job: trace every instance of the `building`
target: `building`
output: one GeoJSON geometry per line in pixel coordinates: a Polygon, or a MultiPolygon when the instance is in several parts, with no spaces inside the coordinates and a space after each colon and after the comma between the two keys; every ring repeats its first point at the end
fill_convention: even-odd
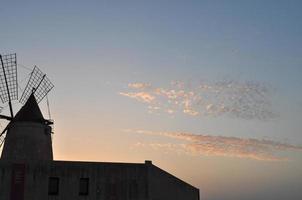
{"type": "Polygon", "coordinates": [[[8,127],[6,136],[0,161],[0,200],[40,200],[44,199],[55,200],[66,200],[70,199],[75,200],[180,200],[199,200],[199,190],[185,182],[159,168],[150,161],[145,161],[145,163],[120,163],[98,162],[58,161],[53,161],[53,153],[52,149],[50,121],[44,119],[33,93],[25,104],[11,121],[8,127]]]}

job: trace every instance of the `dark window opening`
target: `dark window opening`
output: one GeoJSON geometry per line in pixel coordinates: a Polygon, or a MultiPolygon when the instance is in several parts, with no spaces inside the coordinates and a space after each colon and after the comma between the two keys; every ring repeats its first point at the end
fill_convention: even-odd
{"type": "Polygon", "coordinates": [[[89,193],[89,178],[80,178],[79,187],[79,195],[88,195],[89,193]]]}
{"type": "Polygon", "coordinates": [[[59,178],[57,177],[49,177],[48,188],[48,194],[51,195],[58,195],[59,193],[59,178]]]}

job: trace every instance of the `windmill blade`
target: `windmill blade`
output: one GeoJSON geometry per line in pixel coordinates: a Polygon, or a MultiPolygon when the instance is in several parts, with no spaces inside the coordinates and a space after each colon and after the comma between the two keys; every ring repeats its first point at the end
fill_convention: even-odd
{"type": "Polygon", "coordinates": [[[2,135],[0,137],[0,149],[4,143],[5,139],[5,137],[6,136],[2,135]]]}
{"type": "Polygon", "coordinates": [[[5,132],[7,131],[10,124],[10,123],[4,128],[6,129],[2,129],[4,130],[0,133],[0,149],[4,143],[5,139],[5,132]]]}
{"type": "Polygon", "coordinates": [[[34,95],[38,103],[43,100],[43,99],[50,91],[54,86],[49,79],[36,65],[31,73],[29,80],[24,90],[20,99],[20,103],[25,104],[25,103],[31,94],[34,93],[34,95]]]}
{"type": "Polygon", "coordinates": [[[2,64],[0,71],[0,96],[2,103],[4,103],[13,100],[17,100],[18,98],[18,93],[17,74],[17,61],[16,54],[9,54],[5,55],[0,55],[1,59],[1,66],[2,64]]]}

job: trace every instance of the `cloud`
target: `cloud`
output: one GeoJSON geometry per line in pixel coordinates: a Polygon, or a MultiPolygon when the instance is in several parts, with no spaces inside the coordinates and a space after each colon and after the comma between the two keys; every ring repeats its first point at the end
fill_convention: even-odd
{"type": "Polygon", "coordinates": [[[119,94],[136,100],[148,104],[148,108],[151,114],[152,113],[164,112],[169,114],[182,113],[191,116],[214,116],[212,117],[226,116],[243,119],[249,119],[267,120],[275,118],[277,115],[273,112],[272,105],[272,95],[271,88],[267,85],[250,81],[242,82],[230,80],[223,80],[225,81],[207,82],[203,82],[196,84],[186,84],[180,81],[174,81],[166,87],[155,87],[147,83],[129,83],[128,88],[133,91],[121,92],[119,94]],[[152,109],[154,108],[161,108],[159,109],[152,109]]]}
{"type": "Polygon", "coordinates": [[[146,103],[151,103],[155,100],[155,96],[152,95],[146,92],[131,92],[125,93],[121,92],[118,94],[125,96],[136,99],[136,100],[146,103]]]}
{"type": "Polygon", "coordinates": [[[152,85],[145,83],[129,83],[128,86],[129,88],[140,89],[145,89],[150,87],[152,85]]]}
{"type": "Polygon", "coordinates": [[[186,153],[192,155],[222,156],[230,157],[245,158],[257,160],[268,161],[284,161],[289,159],[277,154],[292,151],[302,151],[302,146],[299,146],[286,143],[283,143],[271,140],[262,139],[246,138],[230,137],[222,136],[202,135],[198,135],[190,133],[176,132],[161,132],[142,130],[125,130],[128,132],[147,135],[153,135],[172,139],[176,139],[179,142],[163,143],[165,144],[157,143],[150,143],[146,144],[142,143],[137,144],[137,146],[144,147],[151,147],[152,149],[170,151],[178,153],[186,153]]]}
{"type": "Polygon", "coordinates": [[[183,145],[168,143],[163,144],[161,143],[147,143],[149,144],[138,142],[133,146],[141,148],[145,148],[149,147],[155,150],[162,151],[164,153],[170,153],[168,152],[172,151],[178,154],[182,154],[184,150],[179,147],[183,145]]]}

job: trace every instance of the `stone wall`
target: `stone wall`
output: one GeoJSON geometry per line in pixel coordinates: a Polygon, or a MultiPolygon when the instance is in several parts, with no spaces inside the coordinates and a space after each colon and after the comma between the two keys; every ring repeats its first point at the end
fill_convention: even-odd
{"type": "Polygon", "coordinates": [[[2,153],[1,159],[16,160],[53,160],[53,156],[51,136],[51,130],[50,126],[44,124],[33,122],[12,122],[9,126],[6,136],[2,153]]]}
{"type": "Polygon", "coordinates": [[[87,162],[59,161],[53,161],[33,162],[29,164],[21,164],[17,165],[10,162],[1,160],[0,163],[0,200],[39,200],[43,199],[54,200],[66,200],[70,199],[75,200],[168,200],[198,200],[199,196],[199,191],[190,185],[165,172],[148,162],[139,164],[121,163],[87,162]],[[58,184],[58,194],[53,194],[50,193],[50,180],[58,184]],[[21,194],[24,189],[24,198],[11,194],[11,191],[16,191],[15,193],[21,194]],[[80,187],[80,182],[88,187],[87,193],[80,190],[86,187],[80,187]],[[22,188],[22,181],[25,183],[22,188]]]}

